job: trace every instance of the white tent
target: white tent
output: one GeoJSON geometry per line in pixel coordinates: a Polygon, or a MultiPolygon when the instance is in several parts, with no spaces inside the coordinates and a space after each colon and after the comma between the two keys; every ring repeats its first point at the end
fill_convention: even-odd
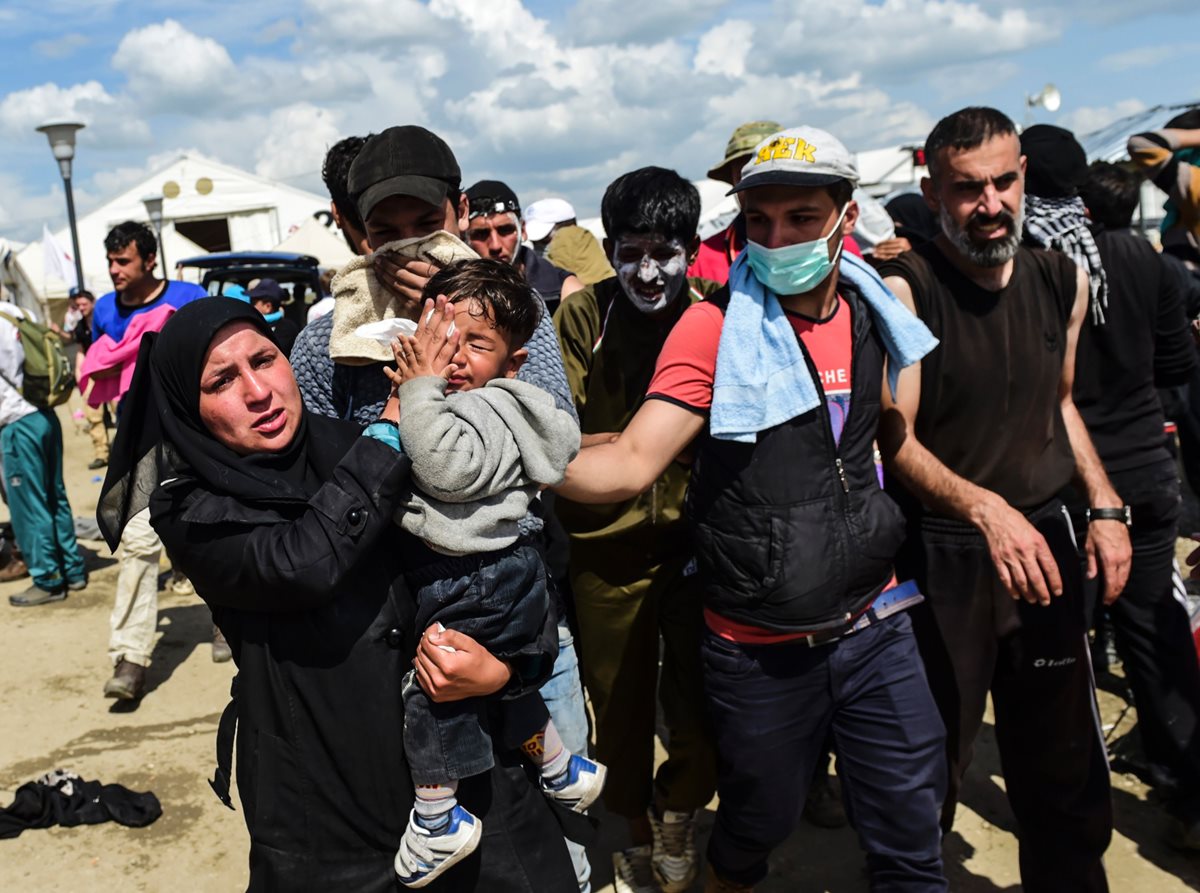
{"type": "Polygon", "coordinates": [[[319,218],[309,217],[292,230],[284,240],[274,247],[276,251],[310,255],[317,258],[322,268],[341,268],[355,256],[338,230],[325,225],[319,218]]]}
{"type": "MultiPolygon", "coordinates": [[[[125,220],[148,221],[142,197],[163,196],[162,244],[166,260],[170,268],[186,257],[222,250],[271,250],[316,213],[329,210],[329,199],[196,155],[184,155],[79,219],[78,228],[85,286],[98,295],[111,289],[103,240],[111,227],[125,220]]],[[[66,296],[66,286],[57,277],[50,279],[43,272],[42,243],[37,240],[22,248],[16,259],[41,302],[66,296]]],[[[65,228],[53,234],[62,245],[71,245],[70,232],[65,228]]]]}

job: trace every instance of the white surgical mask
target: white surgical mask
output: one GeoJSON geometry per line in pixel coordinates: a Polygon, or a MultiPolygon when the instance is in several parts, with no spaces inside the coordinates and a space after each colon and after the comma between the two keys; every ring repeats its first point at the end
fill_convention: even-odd
{"type": "Polygon", "coordinates": [[[687,264],[687,251],[677,238],[665,243],[658,240],[635,237],[617,242],[611,260],[621,288],[634,306],[642,313],[653,315],[665,309],[678,295],[686,280],[687,264]],[[633,260],[631,255],[640,251],[640,258],[633,260]],[[671,251],[671,257],[665,258],[667,251],[671,251]]]}

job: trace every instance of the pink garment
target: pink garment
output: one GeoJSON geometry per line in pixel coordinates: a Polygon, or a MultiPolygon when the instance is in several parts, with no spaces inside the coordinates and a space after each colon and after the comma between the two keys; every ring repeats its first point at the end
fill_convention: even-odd
{"type": "Polygon", "coordinates": [[[120,400],[130,387],[142,337],[145,333],[160,331],[177,307],[164,303],[151,310],[136,314],[130,321],[121,342],[116,342],[108,335],[103,335],[90,346],[85,356],[79,383],[80,391],[87,395],[88,406],[98,407],[105,403],[120,400]],[[93,378],[95,373],[119,367],[119,375],[102,378],[93,378]],[[88,389],[89,382],[93,383],[89,394],[88,389]]]}

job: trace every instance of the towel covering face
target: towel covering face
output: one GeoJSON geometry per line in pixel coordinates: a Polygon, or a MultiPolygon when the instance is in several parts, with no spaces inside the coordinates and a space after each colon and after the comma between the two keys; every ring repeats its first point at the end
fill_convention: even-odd
{"type": "Polygon", "coordinates": [[[372,261],[374,254],[387,253],[405,261],[414,260],[424,261],[442,267],[459,260],[478,258],[478,254],[457,237],[444,230],[429,235],[390,242],[377,249],[373,255],[355,257],[335,275],[332,284],[334,298],[333,327],[330,339],[330,356],[335,362],[351,365],[365,365],[375,362],[392,362],[391,348],[374,340],[356,336],[354,332],[361,325],[403,315],[396,297],[384,288],[375,275],[372,261]]]}

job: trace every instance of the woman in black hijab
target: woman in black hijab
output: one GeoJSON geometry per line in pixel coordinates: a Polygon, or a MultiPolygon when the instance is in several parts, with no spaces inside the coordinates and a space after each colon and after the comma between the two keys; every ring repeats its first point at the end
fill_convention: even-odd
{"type": "MultiPolygon", "coordinates": [[[[404,585],[398,556],[400,531],[391,520],[407,484],[409,465],[386,421],[368,428],[304,413],[292,373],[261,315],[241,301],[208,297],[178,310],[159,335],[145,336],[100,501],[100,524],[112,547],[130,516],[149,505],[152,524],[181,570],[191,579],[229,641],[239,668],[234,701],[221,720],[215,790],[229,806],[229,763],[236,715],[238,788],[251,838],[250,890],[379,891],[398,889],[391,864],[414,799],[403,747],[402,675],[414,662],[424,667],[435,701],[489,694],[510,683],[511,671],[467,637],[447,631],[440,641],[457,649],[448,653],[412,628],[414,604],[404,585]]],[[[427,889],[434,890],[570,890],[576,882],[558,825],[517,754],[499,754],[492,773],[464,782],[459,799],[484,820],[484,837],[477,852],[427,889]]]]}

